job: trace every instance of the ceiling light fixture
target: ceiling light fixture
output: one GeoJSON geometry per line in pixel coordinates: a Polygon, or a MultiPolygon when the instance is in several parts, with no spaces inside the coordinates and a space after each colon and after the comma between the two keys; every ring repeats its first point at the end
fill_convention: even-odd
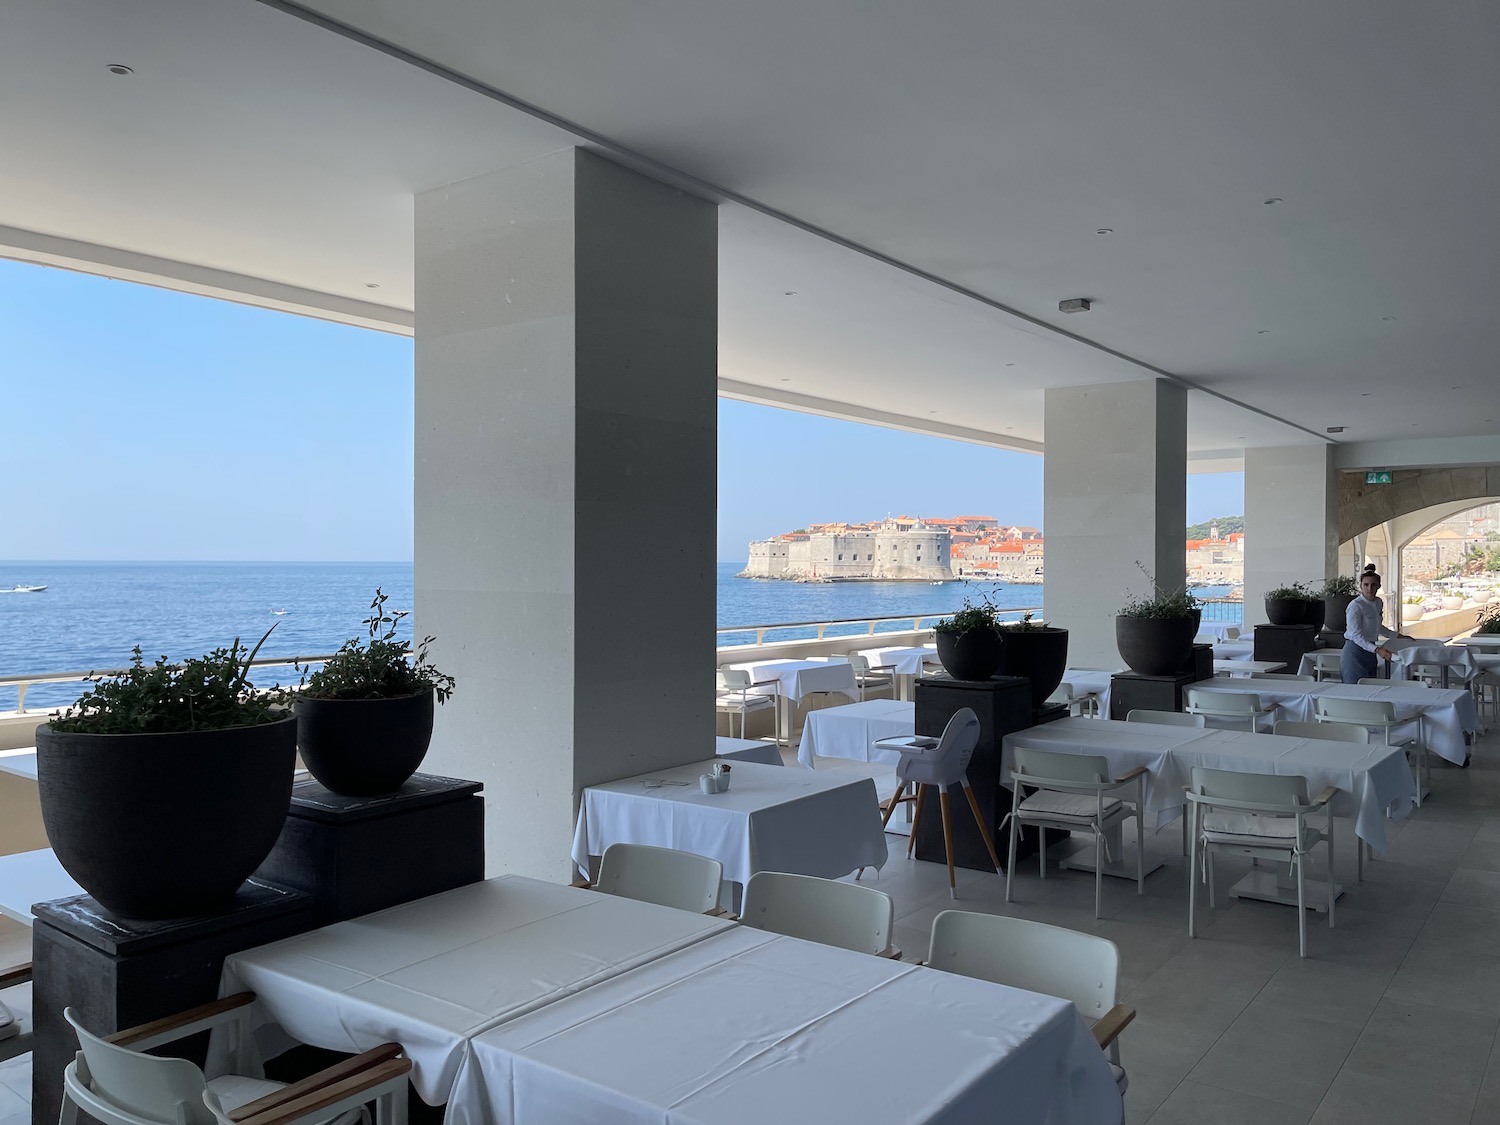
{"type": "Polygon", "coordinates": [[[1014,362],[1010,362],[1003,365],[1006,367],[1013,367],[1016,365],[1014,362]]]}
{"type": "Polygon", "coordinates": [[[365,283],[365,287],[369,289],[376,289],[380,288],[379,283],[365,283]]]}
{"type": "Polygon", "coordinates": [[[1386,322],[1392,322],[1398,319],[1394,316],[1387,315],[1382,317],[1382,320],[1386,322]]]}
{"type": "Polygon", "coordinates": [[[1274,205],[1284,201],[1282,197],[1270,197],[1263,200],[1264,205],[1274,205]]]}
{"type": "Polygon", "coordinates": [[[788,296],[796,295],[796,291],[784,291],[783,295],[788,296]]]}
{"type": "Polygon", "coordinates": [[[1106,236],[1114,233],[1113,228],[1097,228],[1095,234],[1102,236],[1106,236]]]}
{"type": "Polygon", "coordinates": [[[106,68],[109,73],[118,76],[129,76],[134,73],[133,68],[123,64],[114,63],[116,64],[108,64],[106,68]]]}
{"type": "Polygon", "coordinates": [[[1342,426],[1331,426],[1326,428],[1326,432],[1330,434],[1343,433],[1346,427],[1342,426]]]}
{"type": "Polygon", "coordinates": [[[1257,334],[1269,334],[1269,330],[1257,330],[1257,334]]]}
{"type": "Polygon", "coordinates": [[[1080,298],[1060,300],[1058,307],[1060,312],[1067,314],[1090,311],[1091,303],[1088,299],[1080,298]]]}

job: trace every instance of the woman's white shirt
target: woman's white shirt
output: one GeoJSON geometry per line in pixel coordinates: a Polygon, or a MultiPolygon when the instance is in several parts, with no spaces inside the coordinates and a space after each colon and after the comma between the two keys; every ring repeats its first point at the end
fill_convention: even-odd
{"type": "Polygon", "coordinates": [[[1346,612],[1345,638],[1366,651],[1374,652],[1381,638],[1396,635],[1383,624],[1383,600],[1377,597],[1373,599],[1360,595],[1350,602],[1346,612]]]}

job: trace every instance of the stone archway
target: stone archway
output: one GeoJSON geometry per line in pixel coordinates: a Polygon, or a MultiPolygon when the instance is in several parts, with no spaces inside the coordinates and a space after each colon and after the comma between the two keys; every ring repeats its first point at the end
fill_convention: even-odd
{"type": "MultiPolygon", "coordinates": [[[[1371,485],[1364,483],[1364,472],[1340,472],[1339,477],[1339,541],[1344,544],[1379,525],[1388,524],[1428,508],[1457,504],[1448,514],[1486,502],[1493,502],[1500,493],[1500,465],[1475,465],[1461,467],[1395,470],[1390,485],[1371,485]]],[[[1395,537],[1400,544],[1446,516],[1439,516],[1403,537],[1395,537]]]]}

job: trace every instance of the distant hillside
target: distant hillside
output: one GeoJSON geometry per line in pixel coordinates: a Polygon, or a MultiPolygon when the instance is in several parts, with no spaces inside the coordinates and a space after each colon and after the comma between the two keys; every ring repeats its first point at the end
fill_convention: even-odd
{"type": "Polygon", "coordinates": [[[1205,539],[1209,537],[1211,526],[1217,524],[1220,537],[1226,536],[1232,533],[1244,533],[1244,519],[1243,515],[1217,517],[1216,519],[1187,526],[1185,538],[1190,540],[1205,539]]]}

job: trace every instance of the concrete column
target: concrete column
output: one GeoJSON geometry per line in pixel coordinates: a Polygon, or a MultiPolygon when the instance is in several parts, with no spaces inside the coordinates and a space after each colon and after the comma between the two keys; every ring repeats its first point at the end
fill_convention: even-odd
{"type": "Polygon", "coordinates": [[[1164,591],[1179,588],[1185,583],[1186,391],[1173,383],[1150,381],[1048,389],[1045,393],[1046,452],[1044,461],[1045,615],[1050,623],[1071,629],[1069,663],[1089,667],[1119,667],[1114,621],[1117,611],[1132,594],[1150,594],[1152,581],[1139,567],[1144,567],[1164,591]]]}
{"type": "Polygon", "coordinates": [[[1296,582],[1318,584],[1336,572],[1338,557],[1338,485],[1331,444],[1246,449],[1245,454],[1245,502],[1246,546],[1244,615],[1247,626],[1265,622],[1264,595],[1269,589],[1296,582]]]}
{"type": "Polygon", "coordinates": [[[415,589],[417,635],[436,634],[435,660],[457,677],[457,692],[439,715],[427,770],[486,783],[488,871],[565,878],[578,792],[584,786],[712,756],[715,619],[717,212],[714,206],[580,150],[566,150],[415,197],[416,350],[415,589]]]}

